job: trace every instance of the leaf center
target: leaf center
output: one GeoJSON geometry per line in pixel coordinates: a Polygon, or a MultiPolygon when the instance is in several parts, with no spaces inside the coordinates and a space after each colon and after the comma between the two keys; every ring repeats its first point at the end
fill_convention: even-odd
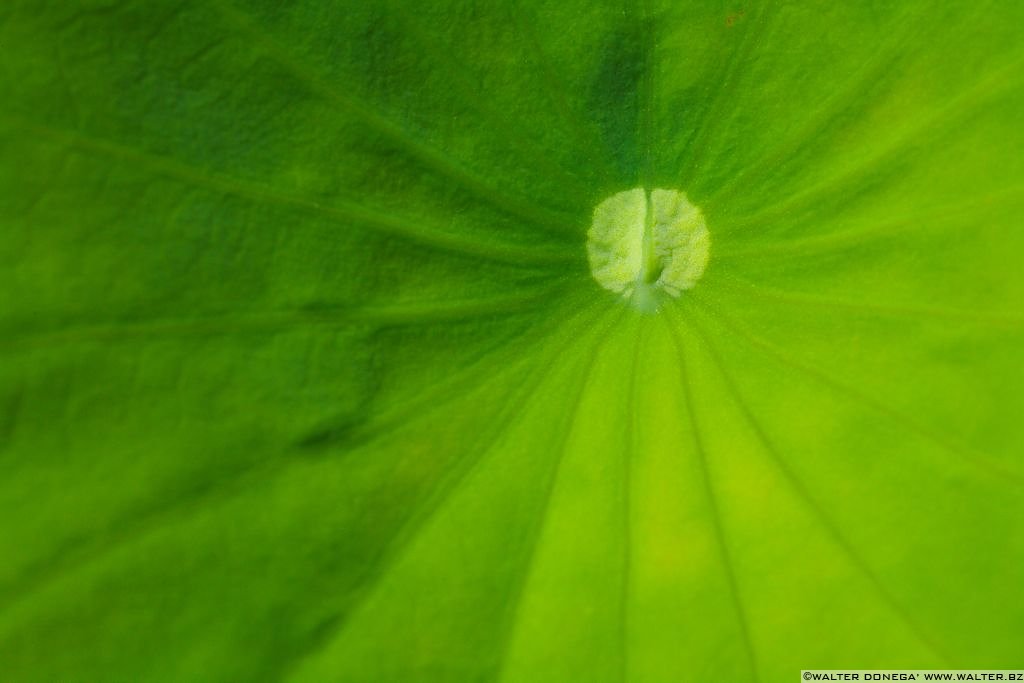
{"type": "Polygon", "coordinates": [[[611,195],[596,206],[588,236],[587,252],[592,275],[601,287],[622,295],[641,310],[654,312],[665,296],[678,297],[682,291],[693,287],[703,274],[709,258],[710,240],[703,213],[679,190],[656,189],[648,193],[641,187],[611,195]]]}

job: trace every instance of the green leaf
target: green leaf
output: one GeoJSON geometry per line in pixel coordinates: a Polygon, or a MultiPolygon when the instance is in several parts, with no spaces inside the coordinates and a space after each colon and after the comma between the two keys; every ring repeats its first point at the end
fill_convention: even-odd
{"type": "Polygon", "coordinates": [[[6,0],[0,8],[0,664],[4,681],[788,681],[802,668],[1024,668],[1024,234],[1024,5],[1008,0],[970,2],[467,1],[187,0],[6,0]],[[644,249],[643,302],[607,290],[591,275],[586,240],[597,205],[632,188],[676,190],[701,211],[711,243],[707,269],[691,289],[661,289],[666,218],[646,219],[622,249],[644,249]]]}

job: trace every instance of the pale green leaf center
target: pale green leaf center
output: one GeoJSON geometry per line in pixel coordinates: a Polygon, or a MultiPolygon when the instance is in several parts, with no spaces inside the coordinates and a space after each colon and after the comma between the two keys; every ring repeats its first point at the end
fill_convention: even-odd
{"type": "Polygon", "coordinates": [[[655,189],[648,194],[643,188],[634,188],[611,196],[600,203],[594,211],[592,224],[588,232],[587,252],[592,275],[602,287],[622,295],[643,310],[656,310],[663,295],[677,297],[684,290],[692,288],[704,273],[709,258],[710,238],[702,211],[690,202],[684,193],[676,190],[655,189]]]}

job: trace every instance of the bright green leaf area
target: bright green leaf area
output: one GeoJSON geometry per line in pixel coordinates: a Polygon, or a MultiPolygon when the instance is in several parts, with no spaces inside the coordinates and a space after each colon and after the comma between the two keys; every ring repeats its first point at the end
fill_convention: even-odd
{"type": "Polygon", "coordinates": [[[4,0],[0,5],[0,680],[11,681],[677,682],[795,681],[800,668],[1024,668],[1024,3],[1000,1],[582,0],[4,0]],[[712,243],[706,272],[693,288],[644,313],[595,282],[588,268],[585,237],[598,203],[632,187],[680,190],[703,212],[712,243]]]}

